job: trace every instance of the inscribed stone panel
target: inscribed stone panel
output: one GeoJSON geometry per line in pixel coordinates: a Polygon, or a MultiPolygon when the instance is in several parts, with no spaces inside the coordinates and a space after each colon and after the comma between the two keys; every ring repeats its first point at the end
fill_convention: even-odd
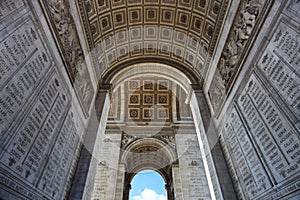
{"type": "Polygon", "coordinates": [[[244,125],[236,109],[234,108],[231,113],[224,128],[224,135],[226,139],[230,153],[230,157],[231,157],[237,173],[239,176],[244,177],[239,181],[244,191],[244,195],[251,199],[270,188],[271,187],[271,183],[262,163],[261,159],[257,153],[256,149],[252,142],[244,125]]]}
{"type": "Polygon", "coordinates": [[[257,64],[257,67],[261,70],[264,75],[271,83],[281,96],[283,100],[287,103],[292,112],[296,114],[298,119],[300,120],[300,42],[299,35],[300,31],[295,27],[289,25],[283,21],[281,21],[276,29],[276,30],[265,50],[264,53],[257,64]]]}
{"type": "Polygon", "coordinates": [[[16,22],[7,27],[8,33],[3,32],[4,37],[1,38],[0,45],[1,52],[0,53],[0,128],[0,138],[5,134],[12,123],[20,112],[19,112],[30,99],[31,95],[37,90],[39,84],[50,68],[53,64],[50,59],[48,53],[38,32],[31,16],[27,16],[24,21],[16,22]]]}

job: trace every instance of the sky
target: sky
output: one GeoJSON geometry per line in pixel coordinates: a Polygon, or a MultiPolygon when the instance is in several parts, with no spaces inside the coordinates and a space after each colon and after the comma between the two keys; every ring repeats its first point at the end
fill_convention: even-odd
{"type": "Polygon", "coordinates": [[[129,200],[167,200],[166,196],[165,183],[163,179],[157,172],[150,170],[144,170],[136,175],[133,179],[131,183],[130,197],[129,200]]]}

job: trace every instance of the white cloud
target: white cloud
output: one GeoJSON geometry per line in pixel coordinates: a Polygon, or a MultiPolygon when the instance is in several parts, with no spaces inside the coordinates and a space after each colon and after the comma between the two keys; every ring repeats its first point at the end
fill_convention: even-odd
{"type": "Polygon", "coordinates": [[[140,195],[136,196],[133,197],[132,200],[167,200],[166,196],[161,194],[161,195],[156,193],[156,191],[149,189],[145,188],[143,192],[140,193],[140,195]]]}

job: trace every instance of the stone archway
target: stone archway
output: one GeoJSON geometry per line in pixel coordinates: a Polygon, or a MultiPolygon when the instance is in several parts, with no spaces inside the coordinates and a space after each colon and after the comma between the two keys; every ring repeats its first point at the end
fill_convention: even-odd
{"type": "MultiPolygon", "coordinates": [[[[193,82],[182,72],[175,68],[164,64],[152,63],[143,63],[125,67],[109,79],[109,84],[101,84],[95,103],[95,114],[94,121],[98,124],[96,136],[95,133],[95,126],[90,126],[91,131],[89,143],[85,145],[86,149],[92,153],[91,161],[88,167],[88,173],[85,182],[86,185],[82,195],[94,199],[126,199],[130,186],[123,183],[130,183],[130,177],[139,170],[151,167],[156,170],[164,168],[156,166],[150,161],[142,165],[137,165],[128,169],[128,163],[124,162],[121,158],[123,154],[122,144],[124,137],[129,131],[131,135],[137,139],[158,139],[162,141],[169,141],[170,137],[174,137],[175,148],[174,153],[180,153],[168,161],[167,169],[160,171],[169,174],[168,194],[171,199],[188,199],[195,198],[214,199],[221,195],[221,189],[219,185],[214,166],[207,139],[206,132],[210,126],[210,120],[209,111],[200,85],[193,82]],[[187,103],[192,114],[191,121],[170,121],[167,125],[162,123],[155,123],[129,124],[124,121],[117,121],[108,124],[109,106],[113,101],[114,92],[133,79],[140,78],[141,75],[164,78],[180,88],[186,97],[179,102],[172,100],[172,105],[176,106],[187,103]],[[155,130],[156,135],[153,135],[153,129],[159,127],[159,131],[155,130]],[[134,134],[144,133],[141,135],[134,134]],[[197,192],[201,190],[201,194],[197,192]]],[[[172,114],[171,117],[177,117],[176,110],[171,109],[172,114]]],[[[149,148],[148,144],[140,148],[149,148]]],[[[120,94],[121,96],[125,94],[123,89],[120,94]]],[[[124,103],[124,98],[117,101],[124,103]]]]}
{"type": "Polygon", "coordinates": [[[135,175],[141,171],[148,169],[153,170],[159,173],[163,178],[166,184],[165,187],[167,194],[168,199],[174,199],[174,183],[172,174],[172,166],[178,162],[174,144],[175,140],[174,136],[168,136],[168,140],[163,141],[161,137],[160,139],[154,138],[150,138],[138,139],[134,141],[127,140],[131,136],[123,136],[123,145],[121,162],[125,165],[125,171],[119,173],[124,173],[125,178],[123,188],[123,200],[128,200],[131,187],[130,183],[135,175]]]}

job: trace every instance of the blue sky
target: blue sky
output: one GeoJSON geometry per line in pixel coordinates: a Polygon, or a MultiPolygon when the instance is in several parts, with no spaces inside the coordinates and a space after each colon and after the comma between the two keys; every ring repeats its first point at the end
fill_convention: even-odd
{"type": "Polygon", "coordinates": [[[144,170],[136,175],[133,179],[131,183],[132,188],[131,188],[129,200],[167,200],[166,196],[165,183],[163,179],[157,172],[150,170],[144,170]]]}

